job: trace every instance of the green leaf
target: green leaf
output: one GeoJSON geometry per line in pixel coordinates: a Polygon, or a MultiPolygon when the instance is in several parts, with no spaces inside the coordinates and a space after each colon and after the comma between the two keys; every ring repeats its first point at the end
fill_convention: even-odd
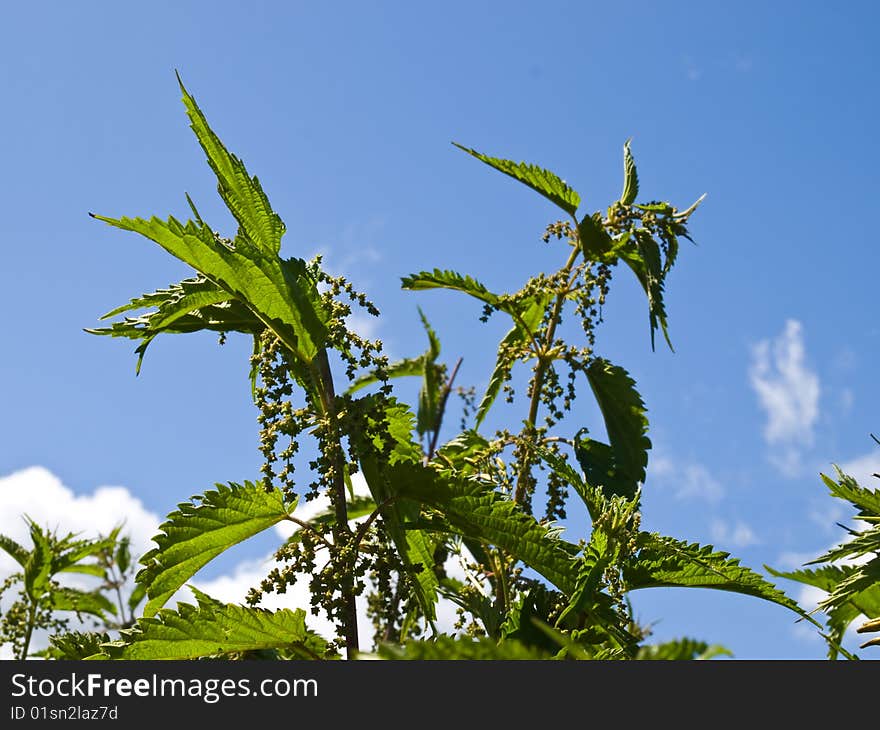
{"type": "Polygon", "coordinates": [[[624,145],[624,184],[623,191],[620,198],[620,202],[625,205],[631,205],[635,200],[638,194],[639,184],[635,163],[630,148],[630,144],[631,140],[627,140],[624,145]]]}
{"type": "Polygon", "coordinates": [[[22,568],[26,567],[27,562],[30,554],[28,550],[12,539],[4,535],[0,535],[0,548],[14,559],[22,568]]]}
{"type": "Polygon", "coordinates": [[[880,558],[875,558],[863,564],[858,565],[856,569],[839,583],[819,605],[825,611],[853,602],[854,597],[867,592],[880,584],[880,558]]]}
{"type": "Polygon", "coordinates": [[[67,587],[55,587],[48,595],[48,604],[52,610],[61,611],[71,611],[93,615],[105,620],[107,614],[116,615],[116,608],[112,602],[99,591],[87,592],[67,587]]]}
{"type": "Polygon", "coordinates": [[[484,541],[502,548],[542,575],[564,592],[569,593],[574,589],[578,564],[572,556],[578,549],[561,541],[552,528],[538,522],[512,501],[476,479],[465,478],[446,472],[441,472],[420,464],[402,462],[388,467],[389,481],[394,484],[399,495],[425,504],[439,511],[452,528],[464,536],[484,541]]]}
{"type": "Polygon", "coordinates": [[[193,588],[199,606],[179,602],[176,610],[162,609],[157,616],[140,618],[133,628],[122,631],[120,640],[101,644],[110,659],[141,660],[183,660],[276,648],[290,649],[301,658],[320,658],[326,650],[326,642],[306,627],[304,609],[274,611],[220,603],[193,588]]]}
{"type": "Polygon", "coordinates": [[[108,319],[124,313],[142,309],[155,308],[150,318],[153,328],[158,330],[166,327],[182,316],[207,306],[230,300],[230,295],[202,275],[186,279],[180,282],[133,299],[103,315],[101,319],[108,319]]]}
{"type": "MultiPolygon", "coordinates": [[[[826,615],[829,634],[825,636],[829,650],[828,656],[831,660],[836,658],[845,634],[851,623],[863,615],[870,618],[880,616],[880,581],[868,586],[865,590],[848,592],[845,599],[830,605],[824,601],[820,602],[819,607],[826,615]]],[[[859,565],[836,566],[828,565],[815,569],[803,569],[791,571],[778,571],[765,564],[765,568],[772,575],[815,587],[831,595],[841,585],[848,583],[859,571],[859,565]]]]}
{"type": "Polygon", "coordinates": [[[144,609],[144,616],[151,616],[188,580],[207,563],[230,547],[265,530],[283,520],[294,510],[295,503],[285,502],[280,490],[267,491],[261,486],[246,481],[243,485],[232,483],[227,486],[218,483],[217,488],[193,498],[196,503],[182,502],[160,527],[160,533],[152,539],[158,546],[145,554],[140,561],[143,567],[136,576],[137,582],[146,586],[149,599],[144,609]]]}
{"type": "Polygon", "coordinates": [[[121,229],[138,233],[157,243],[167,251],[186,263],[233,297],[245,303],[264,325],[270,327],[294,355],[304,363],[310,364],[327,339],[327,317],[321,304],[316,282],[309,272],[306,262],[299,259],[282,259],[267,254],[240,237],[231,245],[218,238],[210,229],[190,221],[184,225],[171,216],[166,222],[154,217],[149,220],[124,217],[117,219],[91,214],[96,218],[121,229]]]}
{"type": "Polygon", "coordinates": [[[112,640],[106,632],[68,632],[62,634],[50,635],[49,640],[50,647],[45,652],[45,658],[59,660],[81,660],[89,658],[107,658],[101,645],[112,640]]]}
{"type": "Polygon", "coordinates": [[[637,559],[624,566],[624,579],[631,590],[653,587],[675,587],[710,588],[728,591],[760,598],[785,607],[814,623],[797,603],[757,573],[741,565],[738,559],[731,558],[727,552],[715,551],[713,547],[690,544],[654,533],[640,532],[636,544],[638,552],[637,559]]]}
{"type": "Polygon", "coordinates": [[[381,643],[378,649],[378,657],[389,660],[542,660],[553,659],[552,655],[510,639],[499,642],[489,638],[480,638],[440,636],[430,641],[410,641],[402,646],[381,643]]]}
{"type": "Polygon", "coordinates": [[[112,549],[116,539],[112,537],[100,537],[96,539],[74,540],[72,534],[55,543],[54,554],[51,571],[53,575],[62,572],[80,572],[91,573],[90,564],[84,564],[80,562],[86,558],[98,556],[105,551],[112,549]],[[83,566],[84,569],[78,569],[74,566],[83,566]]]}
{"type": "Polygon", "coordinates": [[[131,564],[130,539],[126,537],[119,540],[114,556],[116,566],[120,573],[124,575],[127,571],[131,564]]]}
{"type": "Polygon", "coordinates": [[[617,254],[614,241],[603,225],[601,213],[597,212],[591,215],[585,215],[578,224],[578,240],[585,260],[612,264],[616,260],[617,254]]]}
{"type": "Polygon", "coordinates": [[[683,638],[657,644],[641,646],[637,656],[637,660],[707,660],[719,656],[734,656],[730,650],[720,645],[711,645],[706,642],[690,638],[683,638]]]}
{"type": "Polygon", "coordinates": [[[49,588],[49,583],[52,573],[52,565],[54,553],[50,538],[35,522],[29,519],[30,535],[34,548],[29,554],[24,566],[24,582],[26,593],[32,602],[38,602],[49,588]]]}
{"type": "Polygon", "coordinates": [[[670,350],[674,349],[669,338],[667,320],[663,296],[665,274],[660,258],[660,249],[653,237],[641,228],[633,232],[634,243],[630,240],[627,244],[616,249],[623,260],[635,274],[646,293],[649,307],[649,319],[652,349],[655,344],[655,331],[659,327],[663,333],[670,350]]]}
{"type": "Polygon", "coordinates": [[[585,624],[597,630],[602,629],[607,636],[603,642],[610,640],[614,646],[634,656],[636,650],[636,639],[619,613],[608,609],[608,604],[613,601],[606,591],[608,586],[607,571],[613,566],[615,573],[619,569],[622,549],[629,544],[633,515],[638,509],[638,499],[615,498],[606,500],[601,506],[602,519],[596,521],[579,565],[575,589],[571,592],[569,602],[557,621],[557,626],[563,623],[567,617],[575,617],[581,614],[586,616],[585,624]]]}
{"type": "Polygon", "coordinates": [[[368,419],[367,432],[376,433],[384,426],[387,437],[375,436],[370,443],[363,438],[353,440],[363,475],[381,515],[387,531],[405,565],[414,570],[413,591],[428,621],[435,620],[438,582],[434,569],[433,550],[429,539],[417,529],[407,529],[405,525],[417,522],[420,515],[419,501],[402,498],[392,469],[394,464],[420,461],[421,449],[412,439],[414,415],[406,406],[392,399],[382,408],[374,397],[367,395],[360,404],[368,419]],[[390,451],[387,461],[379,456],[386,450],[390,451]]]}
{"type": "Polygon", "coordinates": [[[492,406],[501,388],[508,377],[515,359],[510,353],[516,353],[533,337],[541,322],[549,297],[544,295],[528,298],[517,309],[513,327],[499,344],[497,360],[485,393],[478,407],[475,419],[475,426],[479,428],[492,406]]]}
{"type": "Polygon", "coordinates": [[[146,586],[142,584],[136,584],[133,589],[127,600],[127,604],[130,610],[134,611],[136,608],[143,600],[146,596],[146,586]]]}
{"type": "Polygon", "coordinates": [[[580,203],[580,198],[577,192],[568,186],[566,182],[553,173],[540,167],[522,162],[518,163],[508,160],[490,157],[454,142],[455,146],[492,167],[517,180],[539,193],[555,204],[570,215],[574,215],[580,203]]]}
{"type": "Polygon", "coordinates": [[[441,344],[439,338],[422,310],[419,306],[418,311],[422,325],[425,331],[429,341],[429,348],[425,355],[427,362],[435,362],[441,352],[441,344]]]}
{"type": "MultiPolygon", "coordinates": [[[[385,370],[385,374],[390,378],[413,376],[422,376],[425,368],[423,356],[416,358],[408,358],[397,361],[389,365],[385,370]]],[[[356,378],[347,389],[347,393],[353,393],[373,383],[379,382],[379,378],[375,372],[368,372],[356,378]]]]}
{"type": "Polygon", "coordinates": [[[606,495],[616,494],[630,498],[634,496],[639,484],[644,481],[651,443],[647,436],[648,424],[645,407],[634,381],[624,369],[601,358],[595,358],[586,369],[587,377],[602,414],[611,446],[580,436],[581,431],[575,438],[575,453],[587,477],[588,482],[594,486],[603,486],[606,495]]]}
{"type": "Polygon", "coordinates": [[[819,474],[833,496],[850,502],[860,512],[858,517],[872,517],[877,518],[880,514],[880,490],[874,490],[862,487],[858,483],[854,478],[844,473],[838,466],[834,465],[839,480],[835,481],[824,474],[819,474]]]}
{"type": "Polygon", "coordinates": [[[583,477],[562,455],[538,444],[534,449],[534,453],[565,483],[572,487],[585,504],[592,520],[596,521],[601,513],[603,504],[601,488],[602,481],[594,478],[594,483],[588,483],[583,477]]]}
{"type": "Polygon", "coordinates": [[[439,448],[435,455],[435,461],[459,473],[466,473],[472,475],[482,470],[482,462],[485,457],[490,445],[488,440],[472,428],[459,433],[439,448]]]}
{"type": "Polygon", "coordinates": [[[257,178],[249,175],[242,161],[230,153],[211,129],[193,97],[188,93],[178,75],[178,80],[192,128],[207,157],[209,164],[217,176],[219,193],[227,206],[236,219],[247,238],[268,254],[278,254],[285,226],[282,220],[272,209],[268,199],[261,187],[257,178]]]}
{"type": "Polygon", "coordinates": [[[441,270],[435,268],[433,272],[423,271],[417,274],[412,274],[401,279],[403,289],[414,290],[423,290],[439,288],[461,291],[491,306],[498,306],[501,298],[487,289],[483,284],[469,276],[466,276],[450,270],[441,270]]]}
{"type": "Polygon", "coordinates": [[[72,573],[77,573],[91,575],[97,577],[104,577],[106,573],[106,569],[102,564],[94,563],[77,563],[65,568],[63,572],[72,573]]]}

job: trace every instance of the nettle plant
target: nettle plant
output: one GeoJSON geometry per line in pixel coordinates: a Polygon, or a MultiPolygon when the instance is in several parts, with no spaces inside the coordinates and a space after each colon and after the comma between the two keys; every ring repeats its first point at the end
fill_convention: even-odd
{"type": "Polygon", "coordinates": [[[596,353],[596,330],[615,271],[632,271],[647,295],[651,343],[658,329],[668,341],[664,286],[697,203],[681,211],[667,202],[636,203],[640,185],[628,141],[624,146],[624,192],[606,211],[579,213],[580,195],[551,171],[460,149],[536,191],[565,214],[546,228],[543,239],[561,252],[559,270],[534,275],[513,293],[495,293],[472,277],[440,268],[402,277],[406,290],[451,289],[476,299],[484,312],[510,319],[484,394],[463,390],[472,422],[443,443],[440,434],[457,370],[439,362],[440,340],[423,316],[430,347],[422,356],[389,363],[379,342],[359,337],[345,322],[356,307],[378,316],[375,306],[346,279],[326,274],[320,261],[280,255],[284,224],[240,159],[229,153],[181,82],[183,99],[191,126],[217,179],[219,194],[239,225],[230,239],[206,224],[188,195],[192,220],[93,217],[148,238],[193,268],[195,276],[132,300],[105,316],[122,318],[91,332],[137,340],[138,363],[157,335],[203,331],[252,337],[251,386],[259,414],[263,474],[252,482],[218,485],[170,513],[136,577],[148,597],[141,617],[114,642],[86,640],[69,655],[138,659],[203,657],[354,658],[367,651],[389,658],[697,658],[724,650],[690,638],[659,645],[648,644],[649,631],[635,621],[627,596],[637,589],[668,586],[713,588],[755,596],[806,615],[794,601],[727,553],[640,529],[640,495],[651,445],[643,400],[627,371],[596,353]],[[223,604],[196,590],[197,605],[163,606],[198,570],[230,547],[285,520],[299,528],[276,552],[277,564],[242,605],[223,604]],[[283,593],[297,581],[308,581],[313,612],[322,612],[336,625],[336,637],[321,637],[307,627],[305,609],[269,611],[256,607],[265,592],[283,593]],[[606,426],[607,443],[590,437],[584,428],[564,430],[561,423],[587,384],[606,426]],[[592,523],[588,535],[568,542],[558,525],[571,498],[581,501],[592,523]],[[499,396],[523,413],[514,426],[487,433],[483,424],[499,396]],[[391,380],[402,375],[422,378],[417,404],[411,406],[395,396],[391,380]],[[359,646],[357,597],[365,597],[375,645],[359,646]],[[299,518],[296,507],[319,496],[329,498],[330,509],[307,521],[299,518]],[[457,626],[437,626],[437,605],[442,599],[458,606],[457,626]],[[365,480],[370,495],[356,495],[352,477],[365,480]],[[562,337],[564,319],[576,323],[574,339],[562,337]]]}
{"type": "Polygon", "coordinates": [[[31,548],[22,545],[9,536],[0,534],[0,549],[15,561],[17,568],[0,585],[0,598],[7,597],[5,609],[0,614],[0,646],[8,645],[17,659],[26,659],[34,654],[47,658],[63,658],[67,653],[66,645],[72,644],[75,651],[80,651],[85,639],[97,649],[97,642],[111,640],[107,631],[122,629],[135,623],[134,613],[145,594],[142,585],[129,592],[125,590],[133,569],[129,538],[121,535],[122,524],[106,535],[88,539],[71,532],[60,536],[56,530],[41,526],[27,516],[22,516],[28,527],[31,548]],[[33,637],[40,631],[50,632],[50,648],[31,653],[33,637]],[[62,580],[77,574],[93,584],[91,590],[63,584],[62,580]],[[73,619],[80,623],[91,622],[97,630],[89,634],[68,630],[73,619]]]}
{"type": "MultiPolygon", "coordinates": [[[[847,503],[857,511],[855,519],[864,524],[862,530],[839,525],[847,532],[847,539],[797,570],[779,571],[764,565],[772,575],[819,589],[825,594],[815,609],[824,615],[825,633],[829,659],[836,659],[839,652],[848,658],[856,658],[840,646],[853,623],[859,621],[856,632],[862,634],[874,634],[880,632],[880,490],[863,487],[852,477],[835,465],[836,479],[824,474],[819,475],[832,496],[847,503]]],[[[880,636],[874,636],[861,643],[860,648],[880,647],[880,636]]],[[[880,440],[872,436],[879,445],[880,440]]]]}

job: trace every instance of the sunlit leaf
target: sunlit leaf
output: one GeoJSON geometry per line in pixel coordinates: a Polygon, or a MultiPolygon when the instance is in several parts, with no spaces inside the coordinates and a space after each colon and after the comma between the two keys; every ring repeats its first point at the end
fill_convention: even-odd
{"type": "Polygon", "coordinates": [[[214,558],[232,546],[271,527],[286,518],[295,509],[295,503],[286,502],[279,490],[267,491],[260,485],[247,482],[241,484],[218,485],[216,489],[193,498],[194,502],[182,502],[159,527],[160,533],[152,539],[158,546],[141,557],[143,567],[136,576],[137,582],[146,586],[149,599],[144,609],[144,616],[151,616],[200,569],[214,558]]]}
{"type": "Polygon", "coordinates": [[[326,650],[326,641],[307,628],[305,622],[306,613],[303,609],[271,611],[231,604],[223,604],[194,589],[198,606],[179,602],[176,610],[163,609],[154,617],[145,617],[138,620],[133,628],[122,631],[119,641],[105,643],[101,646],[110,659],[143,660],[181,660],[212,656],[222,656],[263,649],[283,648],[291,650],[302,658],[320,658],[326,650]]]}
{"type": "Polygon", "coordinates": [[[455,146],[494,168],[526,185],[544,196],[570,215],[574,215],[580,203],[580,198],[577,192],[568,186],[566,182],[553,173],[540,167],[522,162],[518,163],[508,160],[490,157],[454,142],[455,146]]]}

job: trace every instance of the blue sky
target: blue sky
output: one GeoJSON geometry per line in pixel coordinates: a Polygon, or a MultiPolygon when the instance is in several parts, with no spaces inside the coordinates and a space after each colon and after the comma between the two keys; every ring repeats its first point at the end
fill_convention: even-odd
{"type": "MultiPolygon", "coordinates": [[[[324,254],[328,268],[348,275],[384,312],[374,331],[395,357],[425,350],[416,307],[420,305],[440,334],[448,362],[463,357],[459,383],[485,386],[504,322],[479,323],[479,307],[450,293],[400,291],[400,276],[437,266],[476,275],[494,290],[511,290],[552,260],[539,235],[556,214],[546,201],[453,148],[453,140],[493,155],[531,162],[555,171],[580,192],[585,209],[604,209],[621,191],[621,144],[631,136],[644,199],[664,198],[681,207],[708,193],[690,228],[698,246],[686,245],[668,283],[667,304],[675,353],[650,345],[646,306],[636,283],[617,277],[596,350],[633,373],[648,406],[654,448],[644,491],[644,527],[729,550],[750,566],[794,567],[837,541],[850,512],[828,495],[817,474],[845,463],[861,478],[880,468],[873,359],[880,336],[873,299],[877,272],[870,209],[877,197],[876,29],[879,14],[874,4],[774,3],[523,3],[169,3],[34,3],[5,7],[0,36],[3,172],[0,176],[3,335],[0,362],[0,532],[18,530],[14,508],[58,510],[87,527],[121,515],[102,512],[96,489],[115,484],[116,505],[147,535],[150,520],[218,481],[253,479],[259,467],[255,415],[246,380],[248,342],[232,338],[222,350],[209,335],[156,341],[136,379],[131,344],[84,334],[103,313],[138,294],[179,280],[189,272],[154,245],[89,219],[89,210],[108,215],[187,215],[185,190],[215,228],[232,230],[199,147],[188,128],[173,72],[176,68],[224,141],[258,175],[288,229],[283,246],[288,255],[324,254]]],[[[725,644],[740,658],[822,658],[824,644],[782,609],[755,600],[706,591],[653,591],[635,595],[636,610],[660,639],[685,634],[725,644]]],[[[236,550],[235,561],[257,561],[278,537],[267,535],[236,550]]],[[[567,424],[572,430],[597,423],[592,404],[585,396],[567,424]]],[[[234,562],[208,568],[205,581],[239,571],[234,562]]]]}

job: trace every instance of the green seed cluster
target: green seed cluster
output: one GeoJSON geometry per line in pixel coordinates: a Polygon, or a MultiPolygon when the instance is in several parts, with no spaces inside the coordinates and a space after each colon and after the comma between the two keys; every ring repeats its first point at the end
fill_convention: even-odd
{"type": "MultiPolygon", "coordinates": [[[[46,630],[50,633],[62,633],[68,630],[69,619],[59,617],[53,610],[49,601],[32,601],[23,585],[14,599],[0,616],[0,646],[7,644],[11,647],[14,656],[19,657],[30,633],[29,628],[32,624],[32,631],[46,630]]],[[[0,598],[18,583],[23,581],[23,574],[15,573],[6,578],[0,585],[0,598]]],[[[60,584],[51,581],[48,592],[50,595],[61,589],[60,584]]]]}
{"type": "Polygon", "coordinates": [[[374,584],[385,587],[393,574],[402,575],[401,565],[390,560],[394,552],[380,518],[374,516],[368,529],[358,530],[335,517],[345,512],[343,482],[356,471],[365,447],[374,450],[376,459],[387,459],[393,444],[384,422],[377,423],[374,415],[387,407],[390,388],[387,382],[387,359],[382,353],[382,342],[365,339],[350,329],[347,322],[355,305],[376,316],[379,310],[344,278],[331,276],[320,270],[320,257],[309,263],[309,271],[322,290],[319,301],[326,318],[327,336],[325,347],[338,355],[350,380],[359,369],[368,368],[380,379],[378,392],[362,398],[334,394],[329,372],[329,360],[319,353],[314,367],[305,367],[268,328],[259,336],[252,361],[260,385],[254,390],[260,428],[259,449],[263,457],[262,478],[266,490],[281,489],[287,500],[294,500],[299,490],[306,502],[325,494],[331,503],[326,519],[316,520],[298,530],[275,554],[276,564],[262,582],[248,592],[248,604],[257,605],[266,592],[283,593],[298,580],[308,579],[313,610],[322,612],[339,627],[339,637],[332,649],[340,647],[347,608],[346,596],[363,594],[369,577],[374,584]],[[299,488],[294,479],[296,458],[306,435],[316,444],[315,457],[308,462],[307,477],[299,488]],[[316,392],[323,394],[318,402],[316,392]]]}

